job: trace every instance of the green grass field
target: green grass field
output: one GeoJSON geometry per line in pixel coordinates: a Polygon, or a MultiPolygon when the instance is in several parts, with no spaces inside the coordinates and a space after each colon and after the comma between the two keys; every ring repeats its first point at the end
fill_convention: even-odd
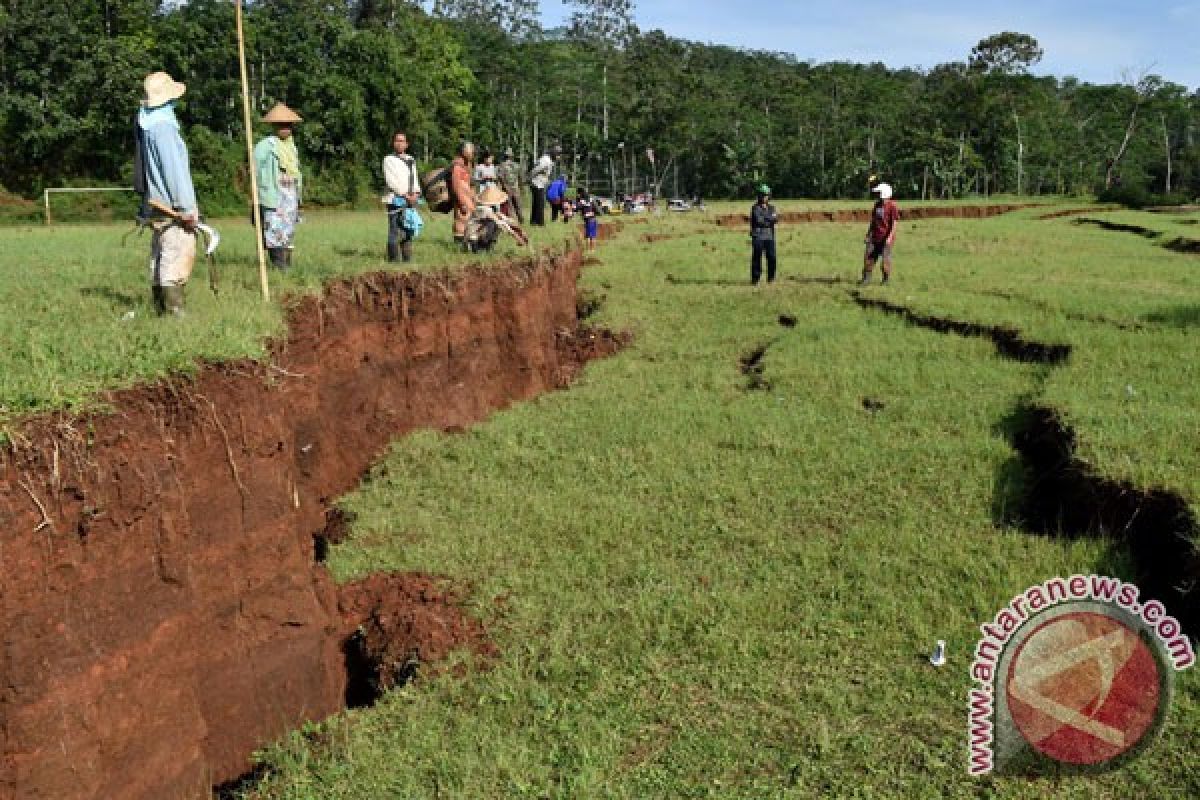
{"type": "MultiPolygon", "coordinates": [[[[746,232],[714,227],[709,214],[666,216],[628,227],[585,272],[583,285],[606,298],[595,323],[630,330],[637,338],[624,354],[589,366],[578,385],[501,413],[462,436],[426,432],[404,438],[344,506],[358,515],[351,541],[334,549],[329,563],[340,581],[387,569],[443,574],[469,591],[471,612],[483,619],[503,653],[491,670],[427,676],[365,709],[308,727],[262,753],[267,775],[247,796],[264,800],[340,798],[802,798],[816,797],[1189,798],[1200,795],[1194,742],[1200,730],[1200,672],[1182,673],[1165,735],[1140,760],[1104,776],[1037,780],[968,778],[965,768],[967,668],[979,629],[1013,594],[1055,575],[1096,571],[1128,575],[1127,555],[1103,542],[1035,537],[1002,523],[1014,459],[1004,422],[1022,401],[1058,408],[1079,433],[1081,453],[1102,475],[1174,489],[1197,506],[1200,456],[1194,445],[1200,389],[1194,355],[1200,320],[1200,257],[1172,253],[1154,239],[1055,220],[1040,222],[1034,209],[982,221],[930,220],[903,224],[893,286],[865,291],[924,312],[1020,328],[1031,338],[1074,346],[1070,363],[1055,369],[1003,360],[988,341],[933,333],[856,305],[849,293],[860,269],[862,225],[798,225],[780,231],[781,282],[750,288],[746,232]],[[761,344],[768,391],[749,391],[737,360],[761,344]],[[925,660],[936,639],[948,640],[950,665],[938,671],[925,660]],[[654,231],[680,235],[651,245],[641,237],[654,231]],[[794,329],[777,324],[781,313],[797,317],[794,329]]],[[[197,280],[192,317],[180,324],[148,318],[142,272],[144,242],[121,249],[117,227],[2,231],[7,340],[27,343],[4,355],[0,400],[8,414],[87,403],[98,387],[126,384],[203,357],[254,355],[279,324],[279,311],[257,304],[246,222],[230,220],[226,293],[216,302],[197,280]]],[[[301,270],[286,285],[306,292],[333,275],[382,267],[379,215],[315,215],[302,234],[301,270]]],[[[1121,212],[1104,217],[1197,239],[1196,216],[1121,212]]],[[[436,227],[418,249],[423,268],[460,261],[436,227]]]]}

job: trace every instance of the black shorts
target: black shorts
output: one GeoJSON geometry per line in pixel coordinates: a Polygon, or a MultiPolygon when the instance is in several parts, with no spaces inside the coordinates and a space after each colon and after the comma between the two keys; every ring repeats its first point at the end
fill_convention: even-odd
{"type": "Polygon", "coordinates": [[[865,259],[873,263],[882,258],[885,264],[891,265],[892,261],[892,246],[885,241],[881,242],[867,242],[865,259]]]}

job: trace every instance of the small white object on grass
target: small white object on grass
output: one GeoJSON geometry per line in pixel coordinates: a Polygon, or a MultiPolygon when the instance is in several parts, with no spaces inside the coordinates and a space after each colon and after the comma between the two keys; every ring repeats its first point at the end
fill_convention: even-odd
{"type": "Polygon", "coordinates": [[[124,321],[128,321],[133,320],[136,316],[136,311],[131,310],[123,314],[121,318],[124,321]]]}
{"type": "Polygon", "coordinates": [[[938,640],[934,650],[929,659],[930,663],[936,667],[940,667],[946,664],[946,644],[944,640],[938,640]]]}
{"type": "Polygon", "coordinates": [[[1132,385],[1128,385],[1124,388],[1128,397],[1136,396],[1137,392],[1132,385]]]}

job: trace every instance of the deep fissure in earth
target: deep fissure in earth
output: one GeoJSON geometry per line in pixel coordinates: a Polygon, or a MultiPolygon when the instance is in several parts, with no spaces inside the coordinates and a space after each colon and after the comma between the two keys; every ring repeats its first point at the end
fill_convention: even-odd
{"type": "Polygon", "coordinates": [[[335,498],[355,487],[394,437],[416,428],[461,429],[508,405],[569,384],[588,360],[615,352],[627,338],[579,324],[576,287],[581,254],[576,248],[503,266],[436,275],[377,274],[335,282],[321,296],[301,299],[289,312],[287,335],[270,345],[268,358],[203,365],[196,374],[110,394],[110,413],[46,415],[23,423],[0,458],[0,798],[164,798],[201,796],[244,775],[251,752],[308,720],[318,720],[420,674],[458,647],[485,661],[496,654],[481,626],[463,613],[459,596],[443,579],[424,575],[375,575],[348,586],[336,587],[321,562],[347,529],[348,518],[330,509],[335,498]]]}

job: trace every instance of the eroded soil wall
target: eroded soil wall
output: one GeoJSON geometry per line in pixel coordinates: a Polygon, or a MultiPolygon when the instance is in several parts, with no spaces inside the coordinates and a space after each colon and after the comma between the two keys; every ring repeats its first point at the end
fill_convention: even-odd
{"type": "MultiPolygon", "coordinates": [[[[1034,206],[1032,204],[1009,204],[1001,205],[956,206],[903,208],[901,212],[903,220],[907,221],[938,218],[973,219],[980,219],[999,215],[1034,206]]],[[[787,211],[779,214],[779,222],[788,224],[828,222],[839,223],[866,223],[870,220],[871,212],[870,208],[829,211],[787,211]]],[[[749,214],[724,214],[717,218],[717,225],[725,227],[736,227],[749,225],[749,214]]]]}
{"type": "Polygon", "coordinates": [[[569,382],[589,356],[614,350],[612,339],[581,331],[575,315],[579,252],[498,269],[438,277],[380,274],[334,284],[321,298],[304,299],[290,312],[287,339],[273,344],[270,359],[205,366],[197,375],[112,395],[113,412],[84,417],[50,416],[27,423],[0,459],[0,798],[146,798],[208,797],[209,788],[244,772],[250,752],[305,721],[343,709],[347,685],[342,647],[348,623],[339,615],[338,591],[314,554],[313,534],[322,531],[329,502],[353,487],[396,435],[420,427],[451,428],[475,423],[491,412],[569,382]]]}

